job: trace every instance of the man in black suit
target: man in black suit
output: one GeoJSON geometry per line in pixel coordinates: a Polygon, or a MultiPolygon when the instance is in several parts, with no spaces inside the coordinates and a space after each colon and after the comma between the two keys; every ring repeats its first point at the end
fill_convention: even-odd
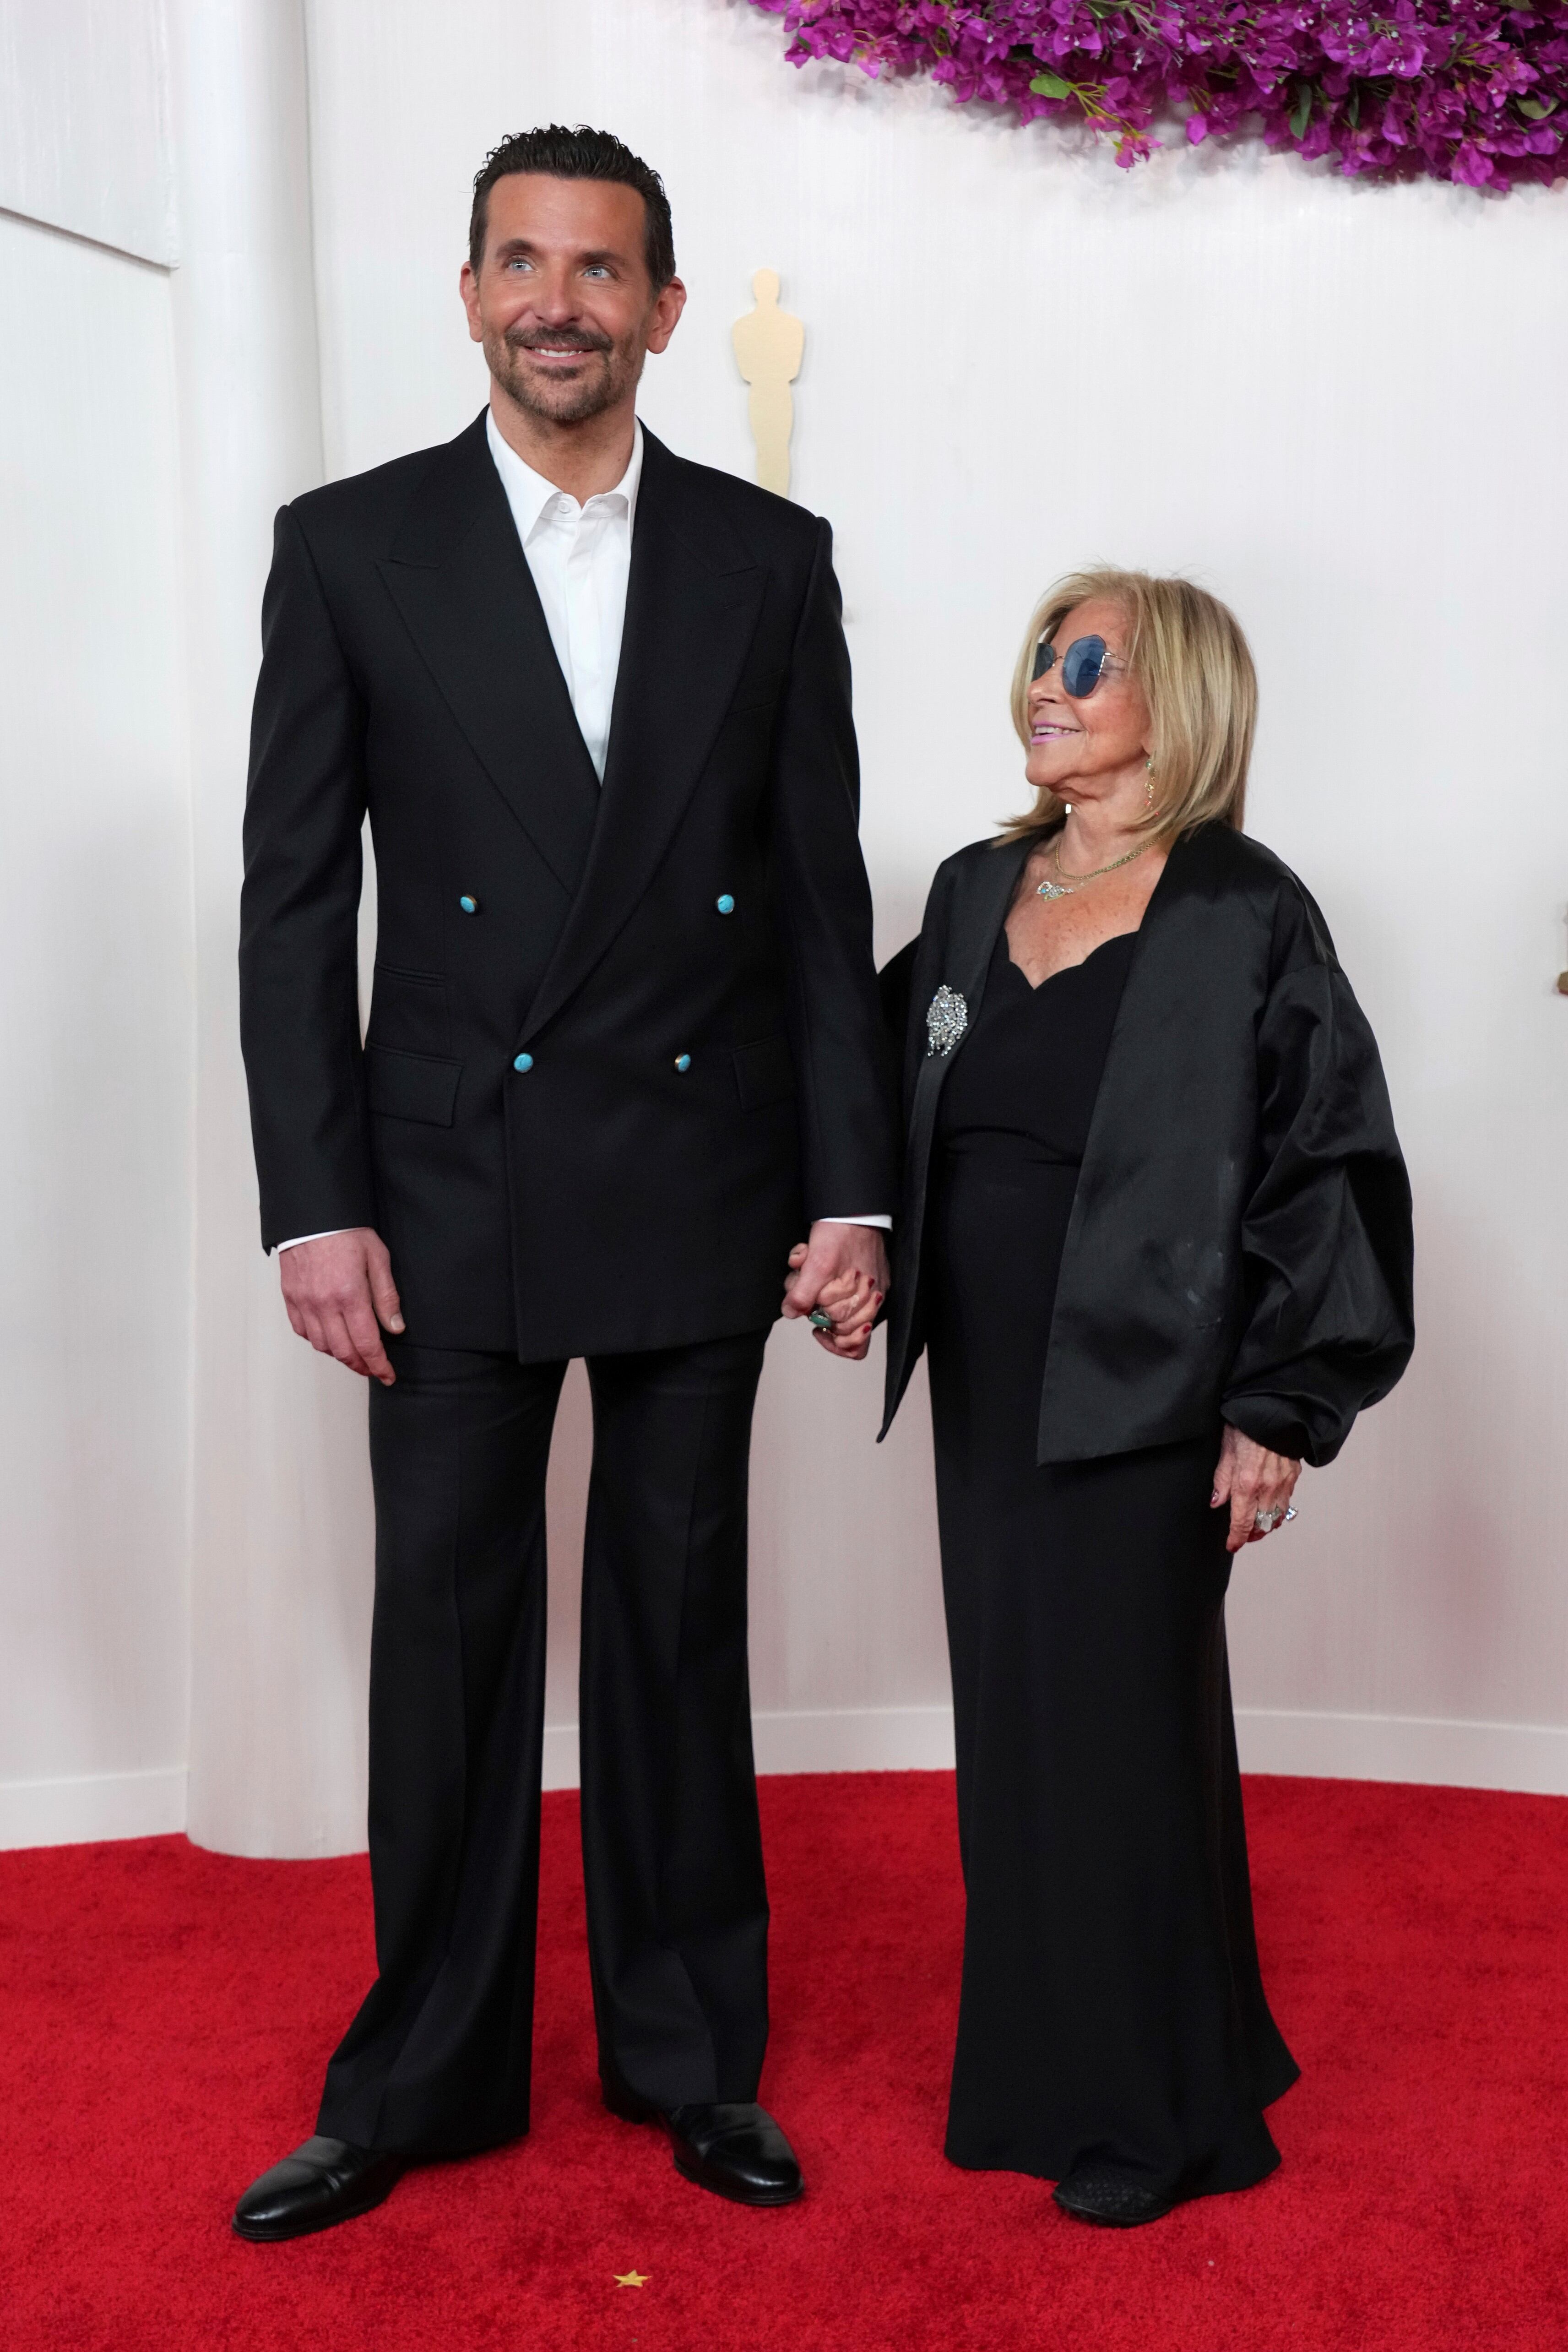
{"type": "Polygon", "coordinates": [[[883,1234],[894,1178],[845,650],[827,524],[741,481],[672,457],[634,416],[644,354],[665,348],[685,303],[659,178],[606,133],[548,129],[506,142],[478,176],[463,299],[493,375],[489,408],[455,440],[314,492],[280,512],[267,595],[246,832],[241,1002],[264,1228],[295,1331],[369,1380],[377,1527],[369,1815],[380,1975],[329,2065],[316,2137],[246,2192],[235,2226],[250,2238],[287,2238],[369,2210],[413,2161],[495,2146],[528,2129],[545,1642],[544,1487],[550,1430],[568,1359],[587,1358],[596,1430],[584,1561],[580,1709],[583,1843],[601,2078],[613,2113],[664,2124],[685,2175],[745,2203],[783,2203],[801,2187],[789,2143],[755,2099],[767,2034],[766,1898],[752,1765],[746,1648],[747,1477],[752,1401],[790,1245],[807,1218],[810,1246],[784,1311],[839,1301],[830,1351],[859,1357],[886,1281],[883,1234]],[[354,947],[367,810],[380,886],[376,982],[361,1051],[354,947]]]}

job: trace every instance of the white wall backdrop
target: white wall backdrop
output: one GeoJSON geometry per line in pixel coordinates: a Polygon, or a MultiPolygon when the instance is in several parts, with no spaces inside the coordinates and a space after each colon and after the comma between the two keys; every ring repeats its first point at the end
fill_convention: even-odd
{"type": "Polygon", "coordinates": [[[23,1843],[73,1834],[82,1821],[112,1832],[179,1826],[184,1803],[193,972],[179,560],[180,480],[167,275],[32,222],[0,216],[0,1841],[23,1843]]]}
{"type": "Polygon", "coordinates": [[[0,0],[0,207],[25,218],[49,224],[120,254],[171,268],[178,256],[177,218],[163,11],[156,0],[0,0]]]}
{"type": "MultiPolygon", "coordinates": [[[[690,303],[670,353],[650,367],[643,413],[676,449],[744,472],[750,455],[727,331],[765,263],[809,331],[797,404],[795,495],[834,520],[856,671],[869,851],[884,953],[912,933],[932,866],[1021,797],[1004,691],[1018,632],[1041,583],[1089,555],[1193,571],[1236,604],[1259,653],[1264,708],[1249,822],[1314,887],[1382,1041],[1417,1193],[1421,1339],[1414,1370],[1328,1473],[1309,1475],[1291,1535],[1243,1559],[1231,1611],[1245,1759],[1260,1766],[1568,1789],[1568,1578],[1563,1559],[1568,1004],[1552,987],[1568,955],[1568,807],[1558,710],[1567,470],[1559,407],[1568,353],[1563,190],[1490,201],[1439,186],[1357,187],[1258,149],[1174,151],[1137,172],[922,89],[784,65],[779,24],[732,0],[310,0],[298,11],[260,0],[171,0],[172,55],[209,78],[203,178],[174,107],[188,254],[172,281],[143,272],[176,339],[186,546],[223,542],[194,616],[160,591],[120,629],[111,660],[135,677],[115,725],[153,698],[177,734],[176,650],[221,612],[225,664],[196,730],[199,1255],[181,1311],[200,1339],[193,1570],[198,1643],[191,1815],[202,1837],[250,1851],[319,1851],[358,1840],[368,1545],[359,1396],[288,1339],[258,1261],[232,1054],[233,848],[242,692],[272,498],[458,431],[485,396],[455,292],[473,170],[505,132],[550,117],[613,126],[665,173],[690,303]],[[248,471],[226,479],[212,453],[214,417],[257,415],[248,471]],[[193,320],[226,270],[231,310],[193,320]]],[[[875,1370],[831,1365],[790,1330],[769,1351],[756,1452],[753,1657],[760,1757],[772,1767],[941,1761],[946,1692],[922,1394],[877,1452],[875,1370]]],[[[116,1486],[116,1399],[81,1355],[59,1359],[16,1309],[5,1323],[5,1618],[19,1692],[0,1778],[179,1761],[181,1325],[136,1402],[165,1433],[165,1488],[116,1486]],[[91,1616],[127,1551],[147,1567],[132,1651],[175,1662],[120,1746],[69,1595],[91,1616]]],[[[0,940],[12,1037],[43,1062],[27,1008],[68,1025],[83,987],[81,935],[48,919],[51,843],[26,782],[68,739],[37,722],[4,793],[22,848],[3,886],[27,912],[0,940]]],[[[586,1404],[573,1381],[554,1461],[550,1774],[573,1771],[575,1534],[587,1462],[586,1404]]],[[[188,1219],[188,1115],[152,1112],[115,1063],[149,1139],[112,1202],[77,1171],[78,1214],[109,1259],[113,1216],[188,1219]]],[[[8,1300],[48,1283],[28,1199],[56,1193],[53,1158],[15,1145],[0,1158],[0,1241],[8,1300]]],[[[174,1105],[190,1084],[189,908],[177,955],[148,974],[174,1105]]],[[[172,393],[114,423],[166,538],[172,393]]],[[[48,409],[54,451],[70,431],[44,394],[56,326],[27,312],[4,423],[48,409]]],[[[50,656],[74,680],[83,739],[105,725],[101,632],[75,613],[50,656]]],[[[36,499],[8,538],[8,601],[48,562],[52,510],[36,499]]],[[[127,745],[75,819],[100,856],[136,765],[127,745]]],[[[92,954],[120,971],[109,888],[93,899],[92,954]]],[[[70,1139],[110,1114],[78,1076],[70,1139]]],[[[167,1315],[172,1293],[144,1251],[133,1281],[167,1315]]]]}

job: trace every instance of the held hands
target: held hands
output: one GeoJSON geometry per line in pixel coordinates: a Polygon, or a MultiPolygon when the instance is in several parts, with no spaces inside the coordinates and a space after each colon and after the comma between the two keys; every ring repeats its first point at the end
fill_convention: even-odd
{"type": "Polygon", "coordinates": [[[400,1335],[405,1328],[386,1246],[371,1228],[351,1228],[299,1244],[279,1254],[279,1273],[286,1309],[294,1332],[357,1373],[391,1386],[396,1378],[381,1340],[382,1328],[400,1335]]]}
{"type": "Polygon", "coordinates": [[[873,1325],[887,1291],[888,1269],[883,1234],[879,1228],[818,1221],[811,1228],[810,1242],[796,1244],[789,1254],[783,1313],[789,1320],[807,1317],[814,1308],[831,1316],[833,1329],[818,1328],[813,1335],[826,1351],[849,1360],[862,1360],[867,1353],[873,1325]]]}
{"type": "Polygon", "coordinates": [[[1247,1543],[1259,1540],[1283,1521],[1301,1466],[1300,1461],[1270,1452],[1230,1425],[1225,1424],[1210,1507],[1229,1505],[1230,1525],[1226,1546],[1232,1554],[1247,1543]]]}

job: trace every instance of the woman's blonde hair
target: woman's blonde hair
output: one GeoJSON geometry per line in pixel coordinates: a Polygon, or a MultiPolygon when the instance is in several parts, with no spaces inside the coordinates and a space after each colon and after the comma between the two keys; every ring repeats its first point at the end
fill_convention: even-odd
{"type": "MultiPolygon", "coordinates": [[[[1030,740],[1028,700],[1036,647],[1041,636],[1052,637],[1071,609],[1092,598],[1111,599],[1123,609],[1128,623],[1127,663],[1142,687],[1150,711],[1153,806],[1141,824],[1155,834],[1174,835],[1216,819],[1240,829],[1257,712],[1256,673],[1246,637],[1233,614],[1221,601],[1187,580],[1112,567],[1092,567],[1058,580],[1035,609],[1014,673],[1010,706],[1015,729],[1027,749],[1030,740]]],[[[1042,787],[1030,812],[1007,823],[1002,839],[1015,841],[1047,828],[1064,815],[1064,802],[1042,787]]]]}

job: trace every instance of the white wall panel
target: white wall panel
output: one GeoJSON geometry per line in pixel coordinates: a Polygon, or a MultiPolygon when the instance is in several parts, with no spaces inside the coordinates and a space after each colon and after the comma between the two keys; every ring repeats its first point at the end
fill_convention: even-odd
{"type": "MultiPolygon", "coordinates": [[[[178,469],[168,279],[103,252],[3,218],[0,225],[0,1843],[25,1841],[38,1824],[11,1804],[12,1783],[183,1771],[186,1733],[186,1585],[193,1036],[190,852],[179,620],[178,469]]],[[[69,1818],[88,1835],[103,1812],[91,1795],[69,1818]]]]}
{"type": "Polygon", "coordinates": [[[177,233],[161,0],[0,0],[0,207],[165,267],[177,259],[177,233]]]}
{"type": "Polygon", "coordinates": [[[190,1832],[200,1843],[239,1853],[314,1853],[351,1848],[364,1842],[365,1706],[371,1565],[364,1387],[295,1339],[281,1308],[276,1266],[263,1258],[238,1033],[236,951],[249,712],[259,655],[259,615],[277,506],[319,479],[321,457],[309,219],[304,34],[299,0],[172,0],[171,57],[185,247],[174,286],[182,423],[197,957],[197,1083],[190,1832]]]}
{"type": "MultiPolygon", "coordinates": [[[[341,474],[460,429],[486,393],[455,295],[473,170],[505,131],[553,116],[616,127],[666,173],[691,306],[644,390],[648,421],[680,450],[744,472],[750,448],[727,331],[766,263],[809,328],[795,444],[797,495],[834,520],[856,667],[868,842],[884,953],[911,934],[934,863],[1021,798],[1004,690],[1020,622],[1044,579],[1091,554],[1194,570],[1235,602],[1257,644],[1265,696],[1251,822],[1312,884],[1381,1036],[1417,1191],[1422,1344],[1407,1383],[1304,1488],[1300,1522],[1239,1568],[1231,1621],[1244,1751],[1255,1764],[1568,1787],[1568,1577],[1563,1576],[1568,1003],[1551,986],[1568,956],[1568,815],[1556,704],[1567,460],[1557,412],[1568,349],[1563,191],[1490,201],[1438,187],[1358,188],[1257,150],[1176,152],[1139,173],[921,89],[784,66],[779,26],[736,0],[308,0],[309,107],[298,0],[170,0],[170,65],[185,250],[175,278],[0,217],[0,1842],[171,1826],[189,1785],[197,1834],[251,1851],[322,1851],[361,1837],[370,1527],[361,1388],[292,1340],[258,1250],[235,1030],[233,962],[245,735],[271,508],[327,470],[341,474]],[[187,1635],[197,1663],[195,1738],[185,1744],[187,1635]]],[[[923,1390],[876,1449],[879,1372],[830,1364],[794,1329],[775,1334],[759,1402],[754,1490],[754,1686],[764,1768],[940,1762],[950,1737],[923,1390]]],[[[0,0],[0,207],[160,262],[174,256],[160,9],[0,0]]],[[[572,1777],[576,1565],[590,1434],[585,1385],[572,1376],[553,1466],[549,1777],[572,1777]]]]}

